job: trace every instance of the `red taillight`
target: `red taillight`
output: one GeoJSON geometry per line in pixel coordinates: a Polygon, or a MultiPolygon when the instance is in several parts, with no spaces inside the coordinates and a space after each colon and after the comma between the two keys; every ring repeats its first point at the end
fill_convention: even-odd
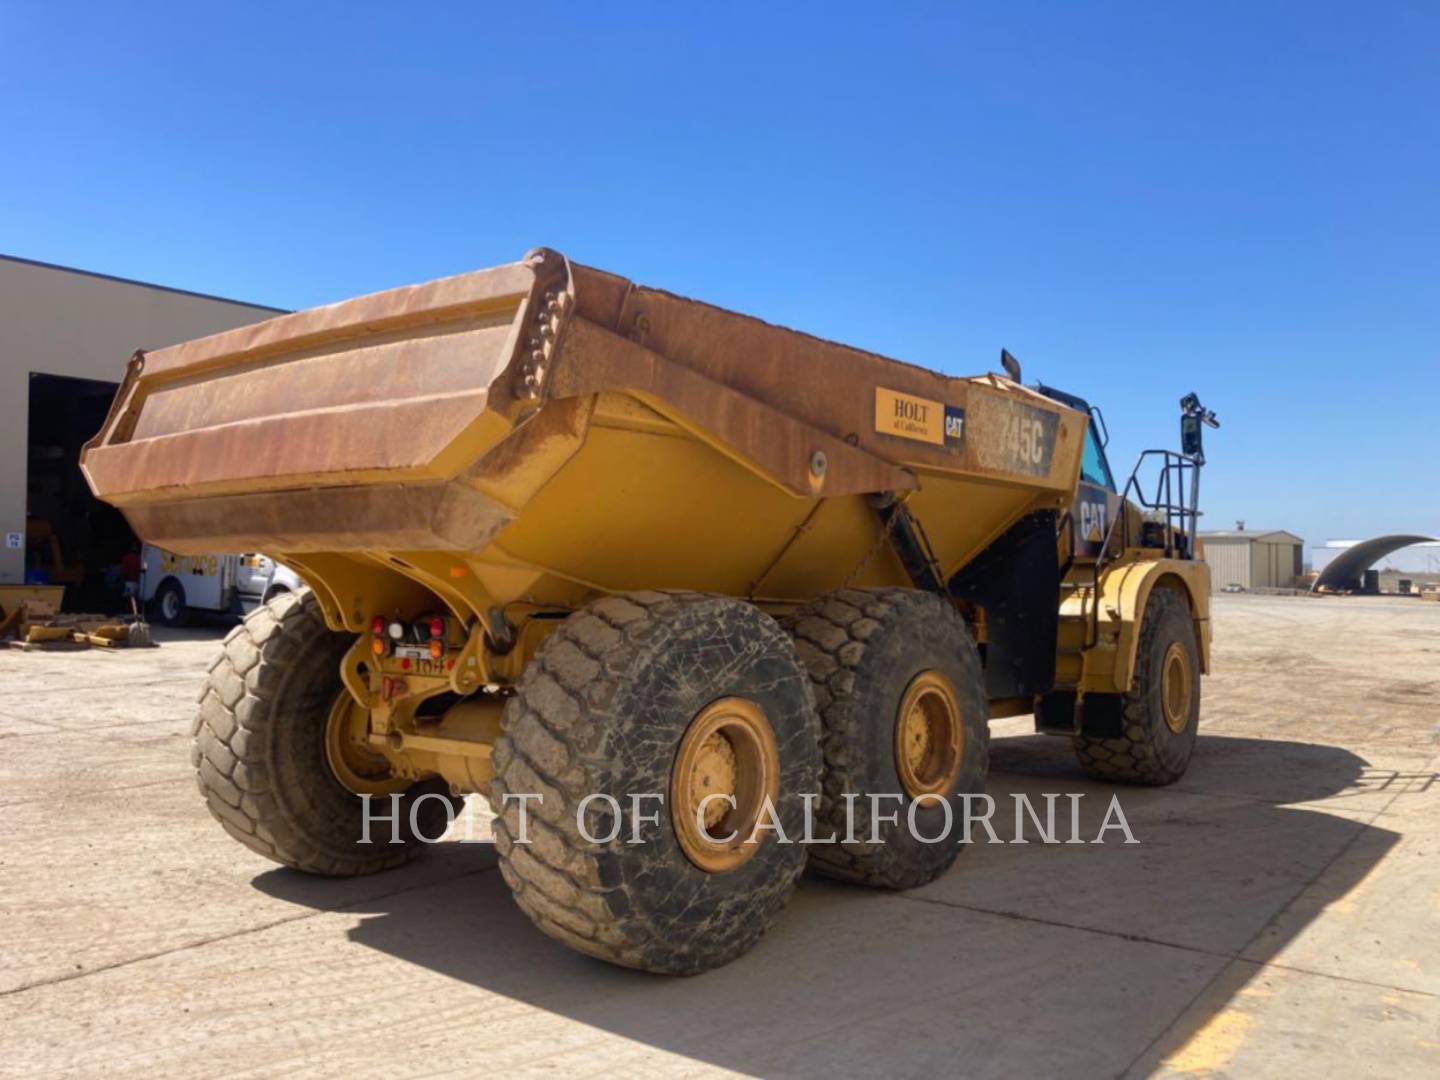
{"type": "Polygon", "coordinates": [[[385,630],[385,621],[383,616],[377,615],[372,619],[371,628],[371,634],[377,637],[383,637],[385,630]]]}
{"type": "Polygon", "coordinates": [[[439,639],[445,637],[445,620],[441,617],[437,616],[431,618],[429,625],[430,632],[430,636],[435,639],[439,639]]]}

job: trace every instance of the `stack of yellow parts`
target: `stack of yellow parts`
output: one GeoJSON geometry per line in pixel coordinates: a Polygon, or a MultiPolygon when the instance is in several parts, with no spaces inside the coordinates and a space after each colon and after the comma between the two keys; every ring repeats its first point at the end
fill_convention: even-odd
{"type": "Polygon", "coordinates": [[[125,644],[129,636],[129,627],[111,616],[92,614],[57,614],[51,605],[37,600],[20,606],[0,620],[0,637],[7,646],[24,648],[32,646],[81,645],[104,647],[113,647],[125,644]]]}

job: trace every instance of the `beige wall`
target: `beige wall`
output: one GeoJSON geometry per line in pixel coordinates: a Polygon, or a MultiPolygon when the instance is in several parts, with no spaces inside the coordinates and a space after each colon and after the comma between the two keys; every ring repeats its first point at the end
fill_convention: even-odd
{"type": "MultiPolygon", "coordinates": [[[[0,533],[25,532],[29,379],[31,372],[119,382],[127,359],[134,349],[159,347],[258,321],[276,314],[274,310],[0,257],[0,533]]],[[[0,583],[23,581],[24,551],[6,548],[0,535],[0,583]]]]}
{"type": "Polygon", "coordinates": [[[1238,540],[1222,540],[1204,538],[1205,560],[1211,569],[1211,590],[1218,591],[1230,584],[1236,584],[1248,589],[1252,586],[1251,549],[1253,545],[1248,539],[1238,540]]]}
{"type": "Polygon", "coordinates": [[[1298,542],[1285,538],[1266,541],[1249,538],[1208,538],[1204,539],[1206,563],[1211,567],[1212,590],[1218,591],[1228,584],[1238,584],[1247,589],[1266,588],[1291,588],[1295,583],[1298,542]]]}
{"type": "Polygon", "coordinates": [[[1273,587],[1288,588],[1293,586],[1296,573],[1296,550],[1300,546],[1293,541],[1282,539],[1277,541],[1256,542],[1251,545],[1251,572],[1252,588],[1273,587]]]}

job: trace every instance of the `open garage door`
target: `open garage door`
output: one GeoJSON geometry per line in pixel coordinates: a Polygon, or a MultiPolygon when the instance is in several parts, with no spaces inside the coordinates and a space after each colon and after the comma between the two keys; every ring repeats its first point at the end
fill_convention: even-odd
{"type": "Polygon", "coordinates": [[[138,540],[119,511],[93,496],[79,468],[80,447],[102,427],[117,387],[116,383],[35,373],[30,376],[27,454],[27,490],[25,544],[27,582],[65,585],[65,607],[70,610],[123,611],[122,564],[128,551],[138,550],[138,540]]]}

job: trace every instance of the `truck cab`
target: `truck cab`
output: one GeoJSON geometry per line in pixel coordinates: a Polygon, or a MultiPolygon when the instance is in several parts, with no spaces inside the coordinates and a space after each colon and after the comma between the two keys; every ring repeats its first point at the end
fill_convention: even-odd
{"type": "Polygon", "coordinates": [[[1120,496],[1106,453],[1108,434],[1101,410],[1076,395],[1043,384],[1035,388],[1047,397],[1089,416],[1082,456],[1080,478],[1070,512],[1074,525],[1071,558],[1092,559],[1098,557],[1108,529],[1119,510],[1120,496]]]}
{"type": "Polygon", "coordinates": [[[258,553],[249,553],[239,556],[240,562],[237,577],[237,591],[243,611],[247,614],[256,607],[284,593],[295,591],[303,587],[303,582],[293,570],[269,556],[258,553]]]}

